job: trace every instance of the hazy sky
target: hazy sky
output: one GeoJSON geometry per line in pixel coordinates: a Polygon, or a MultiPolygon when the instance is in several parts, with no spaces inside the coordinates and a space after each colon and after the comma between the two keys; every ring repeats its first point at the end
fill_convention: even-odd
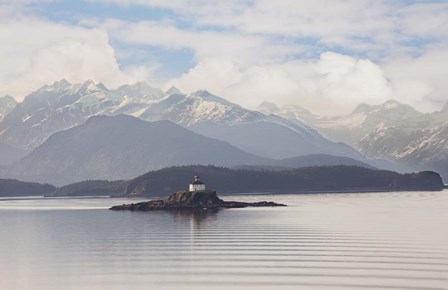
{"type": "Polygon", "coordinates": [[[74,82],[90,79],[104,82],[109,88],[146,79],[152,85],[165,88],[174,85],[185,92],[205,89],[248,107],[254,107],[264,100],[281,104],[294,104],[307,107],[317,113],[330,114],[346,113],[360,102],[375,104],[391,98],[410,104],[423,111],[439,110],[448,99],[448,1],[288,0],[220,0],[92,0],[78,1],[0,0],[0,95],[9,94],[20,98],[42,85],[64,78],[74,82]]]}

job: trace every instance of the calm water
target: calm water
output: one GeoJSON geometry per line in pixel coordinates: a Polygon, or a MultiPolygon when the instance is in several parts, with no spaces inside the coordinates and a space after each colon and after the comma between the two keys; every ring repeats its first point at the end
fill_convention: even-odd
{"type": "Polygon", "coordinates": [[[41,289],[46,290],[77,289],[249,289],[448,289],[448,191],[440,192],[290,195],[268,196],[236,196],[225,198],[236,200],[272,200],[288,204],[285,208],[234,209],[197,215],[163,212],[113,212],[106,209],[110,206],[130,201],[113,199],[0,199],[0,289],[41,289]]]}

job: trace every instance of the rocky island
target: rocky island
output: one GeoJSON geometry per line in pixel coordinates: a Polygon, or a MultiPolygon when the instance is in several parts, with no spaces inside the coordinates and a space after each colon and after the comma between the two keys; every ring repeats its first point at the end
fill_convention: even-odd
{"type": "Polygon", "coordinates": [[[285,206],[287,205],[265,201],[248,203],[250,202],[224,201],[218,197],[215,191],[207,190],[203,190],[199,191],[179,191],[174,193],[165,200],[153,200],[145,202],[126,204],[114,206],[109,209],[114,210],[148,211],[155,210],[200,210],[209,209],[232,208],[257,207],[266,207],[285,206]]]}
{"type": "Polygon", "coordinates": [[[188,191],[179,191],[174,193],[165,200],[154,200],[132,204],[125,204],[111,207],[110,210],[124,210],[139,211],[162,210],[205,210],[209,209],[232,208],[257,207],[264,207],[285,206],[285,205],[272,202],[266,202],[266,201],[250,203],[246,202],[224,201],[217,196],[216,191],[210,190],[206,190],[206,185],[200,180],[199,176],[195,176],[194,180],[189,185],[188,191]]]}

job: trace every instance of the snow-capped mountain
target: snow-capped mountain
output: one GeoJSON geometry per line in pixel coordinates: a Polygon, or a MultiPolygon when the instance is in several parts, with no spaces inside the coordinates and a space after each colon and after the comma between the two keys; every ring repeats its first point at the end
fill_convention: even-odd
{"type": "Polygon", "coordinates": [[[448,181],[448,122],[434,128],[409,131],[399,127],[391,127],[379,126],[364,138],[360,142],[360,149],[367,155],[381,157],[396,161],[410,166],[418,170],[434,170],[440,173],[444,180],[448,181]]]}
{"type": "Polygon", "coordinates": [[[134,98],[144,100],[156,100],[161,98],[164,96],[164,92],[160,89],[151,87],[147,82],[138,82],[133,85],[124,85],[113,91],[118,95],[123,97],[134,98]]]}
{"type": "Polygon", "coordinates": [[[139,117],[146,120],[170,120],[185,127],[189,127],[196,124],[206,122],[218,122],[228,124],[237,124],[243,122],[250,122],[260,120],[265,116],[260,113],[245,109],[238,105],[231,103],[226,100],[213,95],[206,91],[197,91],[193,93],[185,95],[177,93],[169,95],[165,98],[156,103],[150,105],[139,117]]]}
{"type": "Polygon", "coordinates": [[[406,130],[406,128],[399,126],[387,126],[383,123],[382,123],[376,127],[358,142],[358,147],[364,154],[378,158],[393,160],[399,159],[402,154],[403,149],[416,140],[420,138],[422,134],[421,130],[406,130]]]}
{"type": "Polygon", "coordinates": [[[448,149],[445,145],[448,132],[445,128],[448,121],[448,103],[440,111],[428,114],[421,113],[410,106],[394,100],[390,100],[382,104],[374,106],[365,104],[361,104],[350,114],[344,116],[330,117],[320,117],[309,113],[300,108],[298,109],[293,106],[289,106],[277,109],[277,113],[285,118],[305,120],[325,136],[333,140],[345,142],[352,145],[368,157],[376,159],[383,159],[399,163],[413,169],[424,169],[439,170],[443,177],[448,181],[448,169],[442,164],[447,164],[448,149]]]}
{"type": "Polygon", "coordinates": [[[0,124],[0,142],[5,143],[20,148],[29,150],[34,148],[55,132],[66,129],[81,123],[87,118],[100,112],[114,105],[119,101],[121,97],[111,92],[101,83],[96,84],[92,81],[87,81],[82,84],[72,84],[65,80],[61,80],[51,85],[43,87],[25,97],[24,101],[20,103],[8,114],[4,118],[0,124]]]}
{"type": "Polygon", "coordinates": [[[433,133],[442,130],[448,121],[448,111],[445,107],[440,111],[427,114],[420,113],[412,109],[406,111],[400,110],[395,113],[397,115],[401,114],[402,118],[389,119],[383,116],[378,116],[376,123],[371,124],[376,126],[371,129],[366,135],[359,140],[357,147],[368,156],[379,158],[386,158],[392,160],[402,160],[406,159],[408,164],[412,164],[417,168],[421,161],[417,157],[413,163],[410,158],[405,158],[405,156],[418,156],[410,153],[429,148],[434,146],[440,148],[437,143],[429,140],[437,140],[443,143],[438,137],[434,138],[433,133]],[[379,118],[383,117],[383,121],[379,118]]]}
{"type": "Polygon", "coordinates": [[[391,169],[394,164],[368,160],[357,151],[344,143],[351,144],[370,158],[401,162],[402,167],[394,167],[394,170],[422,169],[421,164],[425,165],[424,169],[437,169],[444,170],[443,164],[447,149],[444,137],[448,120],[448,103],[441,111],[430,114],[422,114],[410,106],[391,100],[376,106],[361,104],[350,114],[337,117],[320,117],[298,106],[286,106],[279,108],[275,104],[267,103],[262,104],[259,111],[249,110],[203,90],[185,94],[174,87],[165,92],[144,82],[123,86],[114,90],[110,90],[100,83],[89,81],[79,84],[73,84],[65,80],[61,80],[50,85],[45,86],[26,96],[23,102],[17,104],[13,98],[0,98],[0,137],[0,143],[10,148],[20,148],[23,157],[23,150],[30,151],[40,145],[52,134],[81,124],[91,116],[127,114],[148,121],[169,120],[202,135],[227,142],[241,150],[263,157],[281,159],[314,154],[325,154],[348,157],[367,162],[381,168],[391,169]]]}
{"type": "Polygon", "coordinates": [[[277,114],[288,119],[297,120],[301,120],[317,129],[321,133],[332,140],[344,142],[357,148],[359,141],[363,138],[379,125],[384,127],[405,125],[409,128],[420,128],[429,124],[430,121],[424,115],[408,105],[402,104],[395,100],[390,100],[380,105],[359,104],[350,114],[341,116],[329,117],[325,117],[317,116],[302,108],[295,106],[286,106],[278,109],[277,114]]]}
{"type": "Polygon", "coordinates": [[[64,79],[51,85],[42,87],[28,96],[10,112],[0,124],[0,141],[12,145],[26,149],[34,148],[55,132],[67,129],[82,123],[90,116],[101,114],[107,115],[128,114],[148,121],[169,120],[206,136],[226,141],[237,147],[250,153],[273,158],[286,158],[309,154],[326,154],[362,158],[358,152],[345,144],[332,142],[320,135],[317,131],[297,120],[292,121],[275,115],[268,115],[255,111],[251,111],[205,91],[198,91],[188,94],[183,94],[174,87],[165,93],[144,83],[123,86],[115,90],[108,90],[102,83],[95,84],[92,80],[81,84],[72,84],[64,79]]]}
{"type": "Polygon", "coordinates": [[[275,115],[268,115],[255,111],[249,110],[205,91],[201,90],[185,95],[177,93],[167,96],[158,102],[150,104],[146,110],[138,116],[143,119],[151,121],[160,120],[170,120],[203,135],[228,142],[233,145],[248,152],[265,157],[274,158],[287,158],[302,155],[323,153],[358,158],[362,157],[354,149],[344,144],[332,142],[322,136],[315,130],[299,121],[291,121],[275,115]]]}
{"type": "Polygon", "coordinates": [[[112,92],[117,95],[120,96],[120,100],[113,106],[112,106],[101,113],[108,115],[125,114],[134,116],[139,117],[150,105],[159,101],[166,95],[161,89],[151,87],[148,83],[144,82],[139,82],[133,85],[124,85],[113,91],[112,92]]]}
{"type": "Polygon", "coordinates": [[[418,165],[418,168],[424,169],[433,168],[439,171],[443,175],[448,179],[448,122],[435,128],[421,131],[419,135],[402,150],[401,154],[396,157],[403,161],[418,165]]]}
{"type": "Polygon", "coordinates": [[[10,96],[0,97],[0,121],[11,111],[14,109],[17,104],[17,101],[12,97],[10,96]]]}
{"type": "Polygon", "coordinates": [[[257,108],[258,111],[268,115],[273,114],[284,117],[289,120],[299,121],[308,124],[312,124],[316,122],[320,117],[312,113],[308,110],[302,107],[295,105],[286,105],[280,108],[276,104],[269,102],[263,101],[257,108]]]}

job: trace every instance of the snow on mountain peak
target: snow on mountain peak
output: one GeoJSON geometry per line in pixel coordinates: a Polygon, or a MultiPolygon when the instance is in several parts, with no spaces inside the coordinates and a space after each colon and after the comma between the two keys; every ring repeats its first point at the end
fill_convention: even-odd
{"type": "Polygon", "coordinates": [[[219,103],[223,105],[236,107],[240,107],[240,106],[225,99],[217,96],[213,94],[206,90],[199,90],[187,95],[188,98],[198,98],[204,101],[219,103]]]}
{"type": "Polygon", "coordinates": [[[63,89],[71,86],[72,84],[68,81],[66,79],[62,79],[60,80],[55,82],[50,86],[48,87],[52,87],[56,89],[63,89]]]}
{"type": "MultiPolygon", "coordinates": [[[[187,107],[187,111],[180,112],[181,118],[180,123],[188,126],[207,121],[222,122],[228,124],[235,123],[254,118],[255,112],[244,109],[238,105],[230,102],[224,99],[214,95],[205,90],[200,90],[184,96],[184,99],[174,105],[187,107]]],[[[177,107],[174,111],[179,111],[177,107]]]]}
{"type": "Polygon", "coordinates": [[[162,90],[158,88],[155,88],[149,85],[146,81],[141,81],[143,82],[138,82],[132,85],[124,85],[115,90],[114,92],[122,97],[126,97],[136,99],[137,103],[139,100],[137,99],[143,99],[147,100],[158,99],[162,98],[164,94],[162,90]]]}
{"type": "Polygon", "coordinates": [[[94,81],[90,80],[88,80],[84,82],[79,89],[80,92],[86,93],[95,91],[102,90],[101,88],[96,85],[94,81]]]}
{"type": "Polygon", "coordinates": [[[18,107],[14,114],[9,114],[10,118],[1,122],[1,129],[5,130],[1,140],[7,140],[10,144],[29,149],[35,148],[55,132],[67,129],[83,122],[89,117],[100,114],[111,115],[124,114],[137,116],[142,119],[150,121],[169,120],[194,130],[201,131],[206,135],[206,130],[211,130],[211,135],[218,139],[213,133],[219,131],[218,135],[228,142],[233,140],[249,151],[255,148],[259,154],[270,156],[290,157],[307,152],[338,152],[352,154],[353,149],[347,148],[331,142],[320,135],[316,131],[297,120],[290,121],[275,115],[268,115],[255,111],[250,110],[212,94],[204,89],[188,94],[179,94],[177,89],[170,89],[171,95],[165,94],[159,89],[154,89],[145,82],[123,86],[116,90],[109,90],[103,85],[90,80],[80,84],[72,84],[62,81],[53,84],[53,88],[49,91],[49,86],[28,96],[25,100],[30,99],[28,103],[18,107]],[[268,145],[264,144],[263,137],[272,134],[279,137],[274,137],[268,145]],[[148,98],[148,93],[154,93],[161,98],[148,98]],[[276,148],[277,140],[283,140],[280,148],[276,148]],[[61,86],[64,90],[57,90],[61,86]],[[288,149],[283,152],[283,147],[288,149]]]}
{"type": "Polygon", "coordinates": [[[159,101],[149,104],[146,110],[138,116],[144,119],[152,121],[159,120],[170,120],[178,124],[185,126],[191,126],[199,123],[208,122],[213,122],[225,124],[233,124],[241,122],[249,122],[259,118],[261,113],[245,109],[238,105],[230,102],[224,99],[214,95],[205,90],[201,90],[186,95],[180,94],[176,94],[168,95],[159,101]]]}
{"type": "Polygon", "coordinates": [[[174,86],[170,87],[165,93],[165,95],[169,95],[168,96],[170,95],[177,94],[182,94],[182,92],[174,86]]]}
{"type": "Polygon", "coordinates": [[[402,119],[412,117],[418,117],[422,114],[409,105],[401,103],[393,99],[391,99],[379,105],[369,105],[364,103],[357,106],[351,115],[354,115],[362,113],[368,115],[374,115],[383,116],[380,118],[395,119],[402,119]]]}
{"type": "Polygon", "coordinates": [[[57,81],[50,85],[45,85],[38,89],[37,91],[44,91],[51,92],[64,91],[71,88],[73,85],[65,79],[60,79],[62,80],[57,81]]]}
{"type": "Polygon", "coordinates": [[[72,105],[80,104],[84,107],[88,107],[95,108],[97,111],[99,107],[110,106],[119,102],[122,100],[122,97],[115,93],[110,91],[101,83],[95,83],[91,80],[87,80],[89,81],[84,82],[81,86],[76,93],[79,95],[79,99],[72,105]]]}

